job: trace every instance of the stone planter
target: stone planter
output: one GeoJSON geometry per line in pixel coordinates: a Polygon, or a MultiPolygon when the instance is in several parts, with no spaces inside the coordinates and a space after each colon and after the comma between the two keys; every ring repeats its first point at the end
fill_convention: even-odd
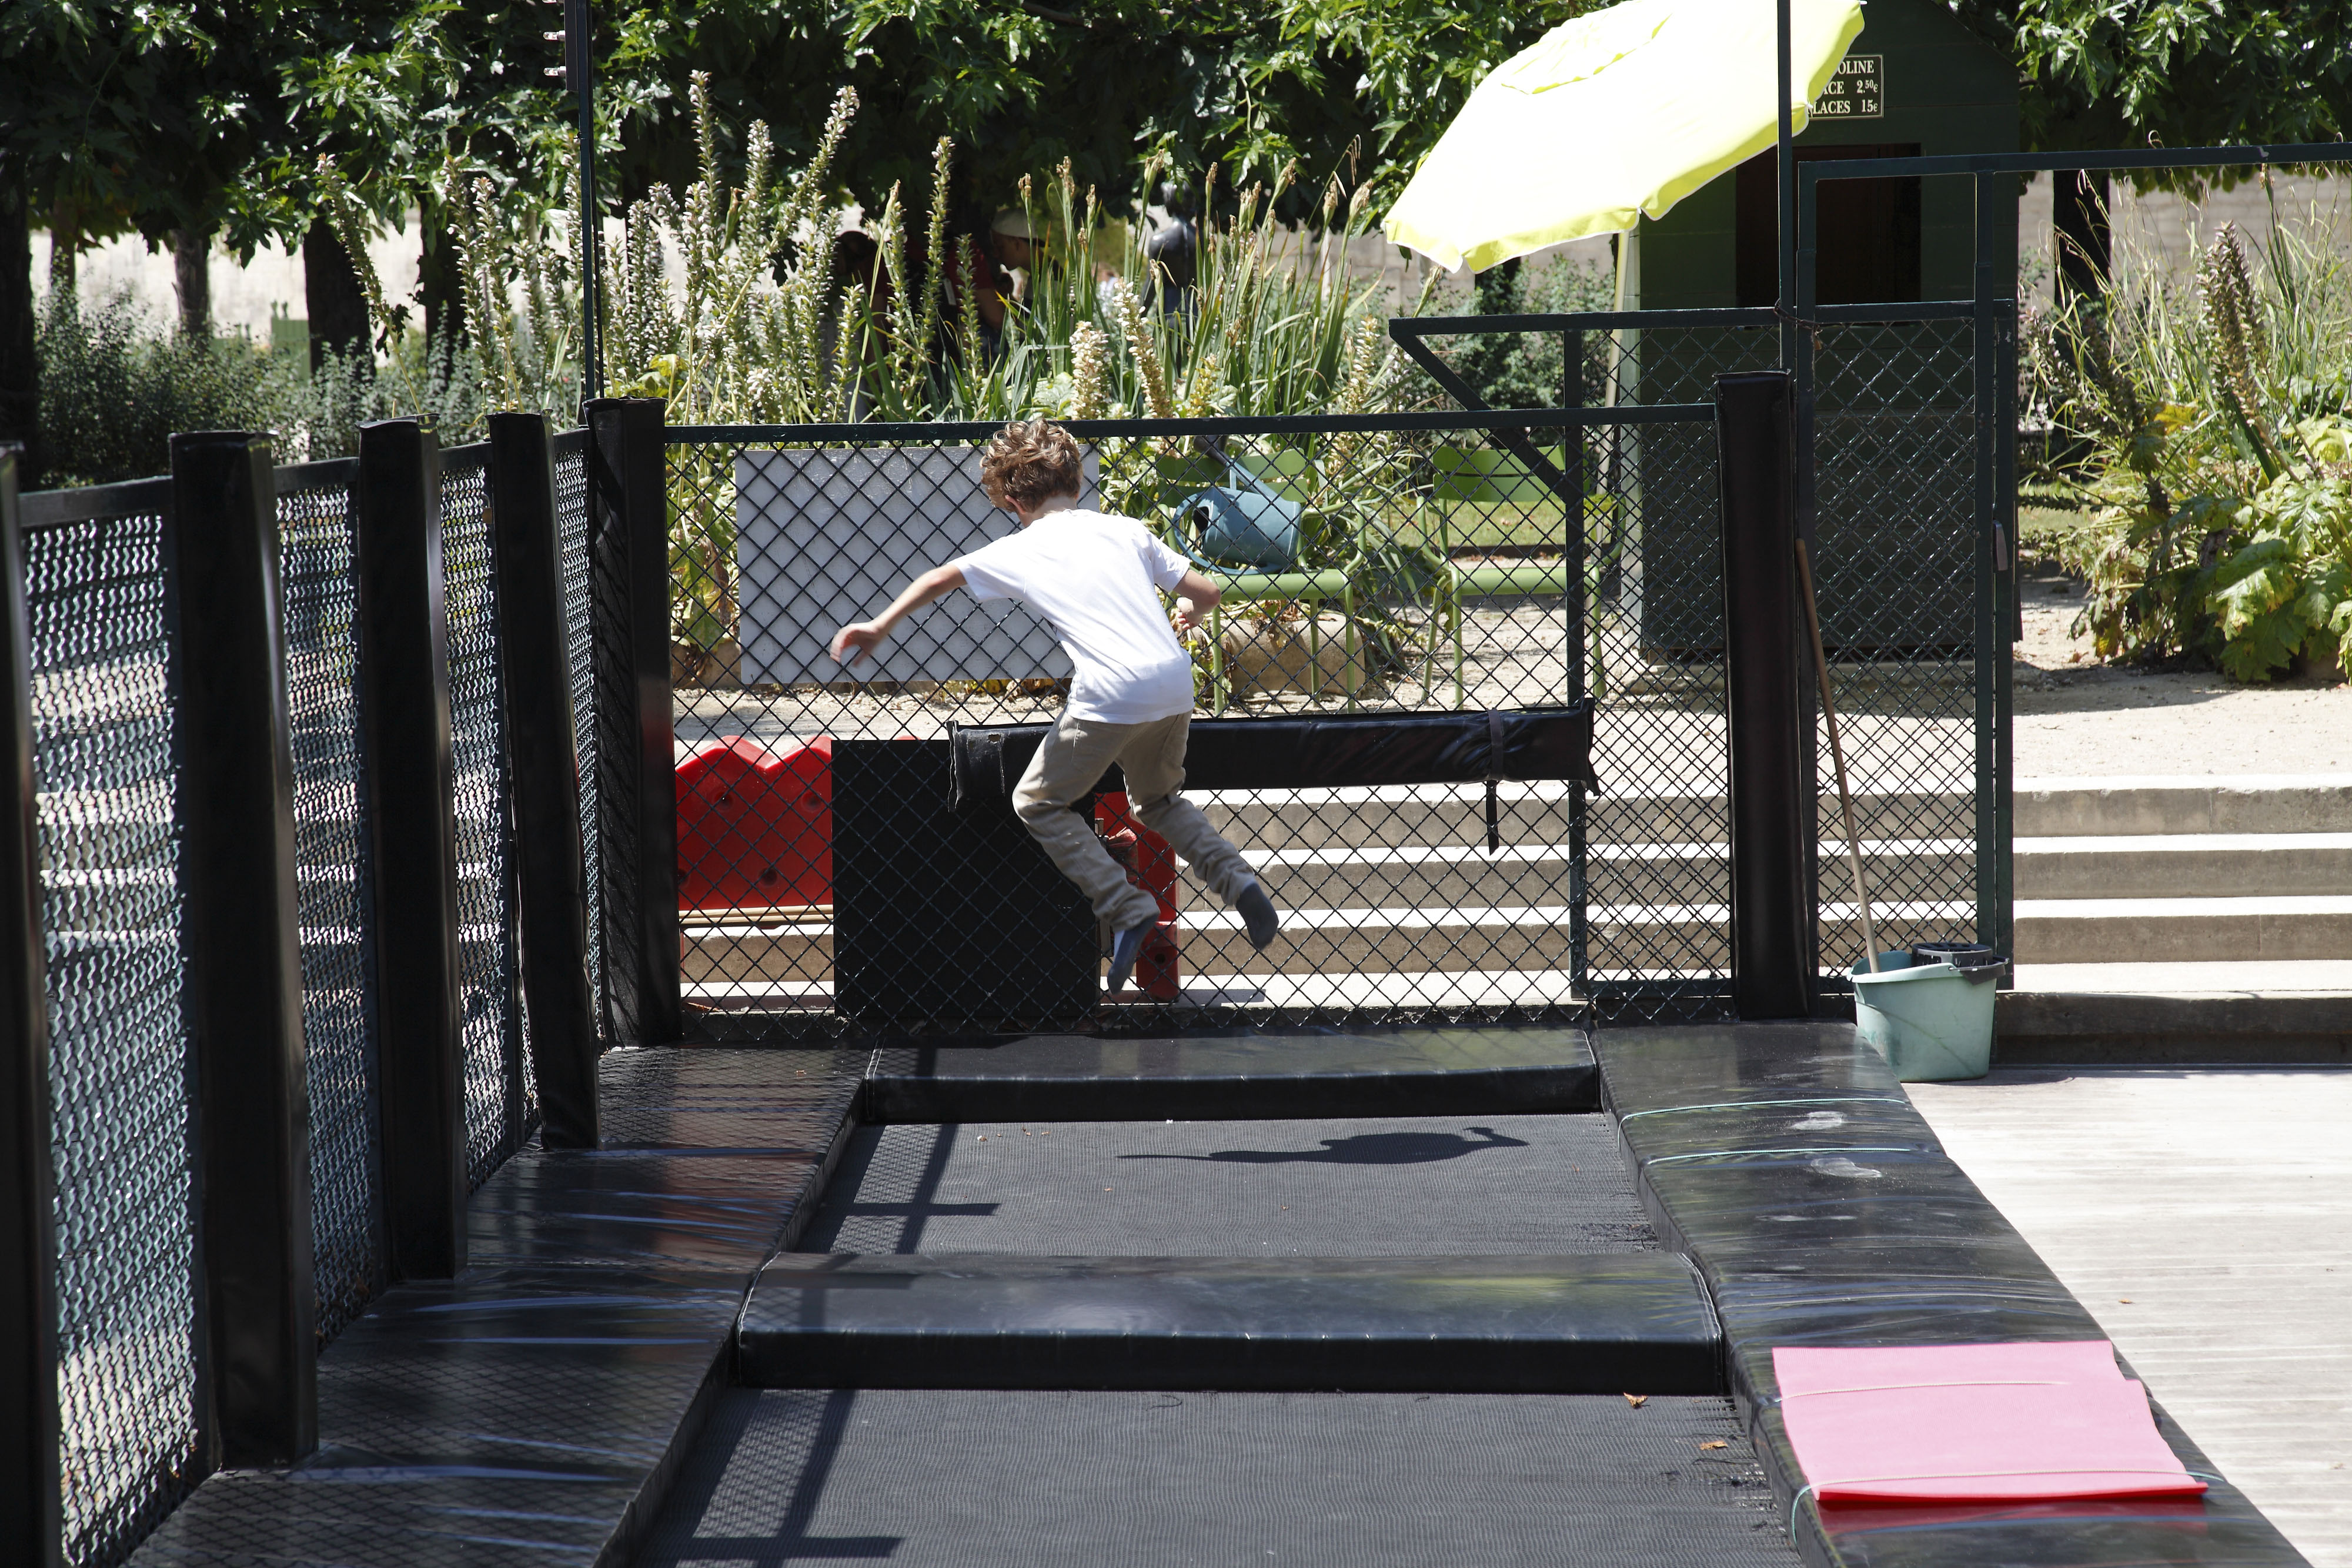
{"type": "Polygon", "coordinates": [[[671,652],[671,680],[675,688],[732,690],[740,688],[741,653],[738,643],[727,639],[707,651],[684,641],[673,643],[671,652]]]}
{"type": "Polygon", "coordinates": [[[1316,616],[1311,626],[1307,622],[1228,625],[1219,639],[1224,674],[1236,700],[1255,694],[1297,693],[1314,695],[1342,695],[1364,691],[1370,684],[1368,651],[1360,634],[1352,653],[1349,647],[1349,631],[1344,616],[1327,613],[1316,616]]]}

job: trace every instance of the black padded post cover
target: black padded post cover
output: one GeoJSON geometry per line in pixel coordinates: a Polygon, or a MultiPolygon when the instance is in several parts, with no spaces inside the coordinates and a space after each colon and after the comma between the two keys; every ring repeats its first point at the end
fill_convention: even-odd
{"type": "Polygon", "coordinates": [[[1085,896],[1063,876],[1010,811],[971,819],[950,814],[950,742],[844,739],[834,749],[835,969],[838,1006],[850,1017],[883,1021],[940,1017],[1028,1022],[1071,1021],[1089,1012],[1099,998],[1099,954],[1096,923],[1085,896]]]}
{"type": "Polygon", "coordinates": [[[1717,377],[1731,827],[1730,910],[1732,975],[1738,1014],[1743,1019],[1801,1019],[1811,1012],[1814,920],[1806,816],[1813,810],[1805,770],[1814,742],[1802,703],[1805,671],[1796,578],[1791,382],[1787,371],[1754,371],[1717,377]]]}
{"type": "MultiPolygon", "coordinates": [[[[1430,714],[1368,714],[1304,717],[1194,720],[1191,727],[1185,772],[1187,787],[1206,789],[1280,789],[1519,780],[1577,780],[1598,789],[1591,763],[1592,705],[1589,699],[1557,708],[1430,714]]],[[[1044,737],[1047,725],[953,726],[953,801],[961,812],[982,801],[1007,800],[1044,737]]]]}

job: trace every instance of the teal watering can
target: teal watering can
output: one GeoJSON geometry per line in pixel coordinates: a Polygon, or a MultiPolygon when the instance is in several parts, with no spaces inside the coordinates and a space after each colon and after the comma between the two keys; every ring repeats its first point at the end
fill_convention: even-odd
{"type": "Polygon", "coordinates": [[[1187,498],[1176,511],[1178,532],[1198,541],[1196,559],[1227,566],[1240,565],[1273,571],[1287,570],[1297,566],[1302,505],[1275,496],[1244,467],[1228,458],[1225,465],[1234,486],[1204,488],[1187,498]]]}

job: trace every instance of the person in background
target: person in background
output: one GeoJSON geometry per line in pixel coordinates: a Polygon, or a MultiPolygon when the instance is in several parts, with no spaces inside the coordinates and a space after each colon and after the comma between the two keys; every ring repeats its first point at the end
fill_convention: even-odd
{"type": "Polygon", "coordinates": [[[1170,219],[1146,238],[1142,251],[1153,277],[1150,298],[1162,313],[1181,314],[1191,310],[1196,281],[1200,240],[1197,196],[1190,186],[1169,182],[1159,188],[1160,202],[1170,219]]]}
{"type": "Polygon", "coordinates": [[[968,236],[951,246],[948,262],[951,319],[961,320],[964,291],[972,291],[974,312],[979,321],[984,361],[992,362],[1003,353],[1004,325],[1011,307],[1024,297],[1034,242],[1026,215],[1019,211],[998,211],[984,240],[968,236]]]}

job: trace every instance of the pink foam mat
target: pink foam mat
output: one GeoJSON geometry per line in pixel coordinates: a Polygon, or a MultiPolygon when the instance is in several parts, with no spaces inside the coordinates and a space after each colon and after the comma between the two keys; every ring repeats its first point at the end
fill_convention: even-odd
{"type": "Polygon", "coordinates": [[[2195,1497],[2206,1485],[2189,1475],[2157,1430],[2143,1386],[2122,1376],[2109,1343],[2084,1341],[2032,1343],[1839,1348],[1775,1347],[1773,1357],[1786,1427],[1807,1484],[1820,1502],[1922,1503],[2195,1497]]]}

